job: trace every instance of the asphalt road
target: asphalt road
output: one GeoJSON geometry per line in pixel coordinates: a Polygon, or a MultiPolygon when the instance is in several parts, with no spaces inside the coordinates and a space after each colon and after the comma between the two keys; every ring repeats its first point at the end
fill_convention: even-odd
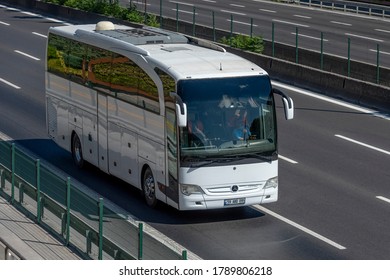
{"type": "Polygon", "coordinates": [[[390,118],[377,116],[371,111],[325,100],[314,94],[276,84],[288,93],[294,100],[296,108],[295,120],[284,121],[282,105],[278,99],[279,146],[281,155],[279,172],[280,192],[279,202],[263,206],[198,212],[179,212],[167,206],[161,205],[155,210],[147,207],[138,191],[122,182],[102,173],[90,166],[81,171],[73,166],[70,154],[60,149],[46,137],[45,125],[44,62],[46,34],[49,26],[61,24],[41,17],[0,6],[0,31],[2,35],[0,46],[0,130],[25,147],[86,185],[93,190],[138,218],[148,223],[164,234],[204,259],[386,259],[390,258],[390,138],[390,118]]]}
{"type": "MultiPolygon", "coordinates": [[[[194,6],[195,8],[195,23],[213,27],[212,11],[214,14],[214,23],[217,29],[231,30],[231,20],[233,19],[233,31],[250,35],[251,29],[251,19],[253,19],[253,35],[259,35],[268,40],[272,40],[272,26],[274,22],[274,39],[278,42],[295,46],[297,38],[296,34],[298,30],[298,43],[299,47],[321,52],[321,33],[323,33],[323,52],[343,57],[348,57],[348,37],[350,41],[350,55],[351,59],[377,65],[377,46],[379,45],[380,53],[379,57],[380,65],[384,67],[390,67],[390,19],[385,19],[363,15],[308,7],[261,0],[203,0],[199,1],[191,0],[171,1],[163,1],[162,10],[162,16],[175,19],[178,15],[180,20],[184,20],[192,23],[194,19],[194,6]]],[[[132,1],[141,11],[145,11],[145,3],[148,12],[160,15],[160,0],[132,1]]],[[[124,5],[128,5],[129,1],[120,1],[124,5]]]]}

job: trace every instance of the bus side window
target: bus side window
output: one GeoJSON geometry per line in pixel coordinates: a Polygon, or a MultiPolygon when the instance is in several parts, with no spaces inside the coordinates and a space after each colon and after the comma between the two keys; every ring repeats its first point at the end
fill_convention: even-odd
{"type": "Polygon", "coordinates": [[[89,86],[95,89],[102,91],[106,93],[110,93],[111,77],[111,67],[112,53],[106,50],[101,49],[96,47],[90,47],[88,50],[88,57],[87,61],[88,65],[87,69],[89,86]]]}
{"type": "Polygon", "coordinates": [[[84,84],[86,81],[86,60],[85,62],[86,55],[86,51],[85,44],[79,42],[73,41],[72,41],[69,52],[67,64],[68,72],[72,81],[80,84],[84,84]]]}
{"type": "Polygon", "coordinates": [[[148,110],[158,113],[160,112],[158,91],[157,87],[154,82],[151,78],[144,70],[139,67],[138,71],[139,79],[138,93],[140,94],[138,95],[139,101],[139,105],[143,107],[148,110]]]}
{"type": "Polygon", "coordinates": [[[64,78],[68,78],[67,63],[68,65],[69,55],[68,57],[69,42],[70,40],[64,37],[53,34],[50,34],[48,39],[47,62],[47,66],[48,72],[58,75],[64,78]]]}
{"type": "Polygon", "coordinates": [[[137,91],[138,85],[138,68],[136,64],[126,57],[114,53],[112,64],[112,71],[111,86],[111,90],[116,93],[117,98],[132,104],[137,105],[138,95],[137,91]]]}

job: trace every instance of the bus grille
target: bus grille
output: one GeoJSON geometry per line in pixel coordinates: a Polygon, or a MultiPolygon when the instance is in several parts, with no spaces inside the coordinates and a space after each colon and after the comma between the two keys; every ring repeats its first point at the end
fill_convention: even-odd
{"type": "Polygon", "coordinates": [[[256,191],[261,190],[264,184],[263,183],[260,183],[256,184],[245,184],[231,185],[212,187],[207,187],[206,190],[211,194],[223,194],[240,193],[245,192],[256,191]]]}

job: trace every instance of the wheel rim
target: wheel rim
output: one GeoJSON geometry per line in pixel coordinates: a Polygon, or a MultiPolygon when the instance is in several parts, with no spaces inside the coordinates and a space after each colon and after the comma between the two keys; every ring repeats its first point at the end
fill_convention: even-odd
{"type": "Polygon", "coordinates": [[[146,196],[149,200],[153,200],[155,195],[155,185],[153,176],[148,172],[148,173],[145,179],[144,186],[144,191],[146,196]]]}
{"type": "Polygon", "coordinates": [[[73,137],[73,150],[72,152],[74,160],[77,166],[81,167],[83,165],[83,161],[82,148],[81,143],[79,137],[75,134],[73,137]]]}
{"type": "Polygon", "coordinates": [[[79,163],[80,163],[82,159],[81,148],[80,142],[78,138],[77,139],[75,143],[74,152],[76,161],[79,163]]]}
{"type": "Polygon", "coordinates": [[[143,188],[146,201],[149,206],[153,206],[156,204],[155,187],[155,183],[154,178],[152,173],[149,168],[148,170],[146,170],[144,178],[143,188]]]}

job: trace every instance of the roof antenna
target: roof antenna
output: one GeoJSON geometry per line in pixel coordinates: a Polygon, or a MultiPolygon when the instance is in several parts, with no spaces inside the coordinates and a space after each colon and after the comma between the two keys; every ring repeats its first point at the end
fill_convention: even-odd
{"type": "Polygon", "coordinates": [[[222,65],[222,63],[220,63],[220,69],[218,70],[222,71],[223,70],[222,65]]]}

